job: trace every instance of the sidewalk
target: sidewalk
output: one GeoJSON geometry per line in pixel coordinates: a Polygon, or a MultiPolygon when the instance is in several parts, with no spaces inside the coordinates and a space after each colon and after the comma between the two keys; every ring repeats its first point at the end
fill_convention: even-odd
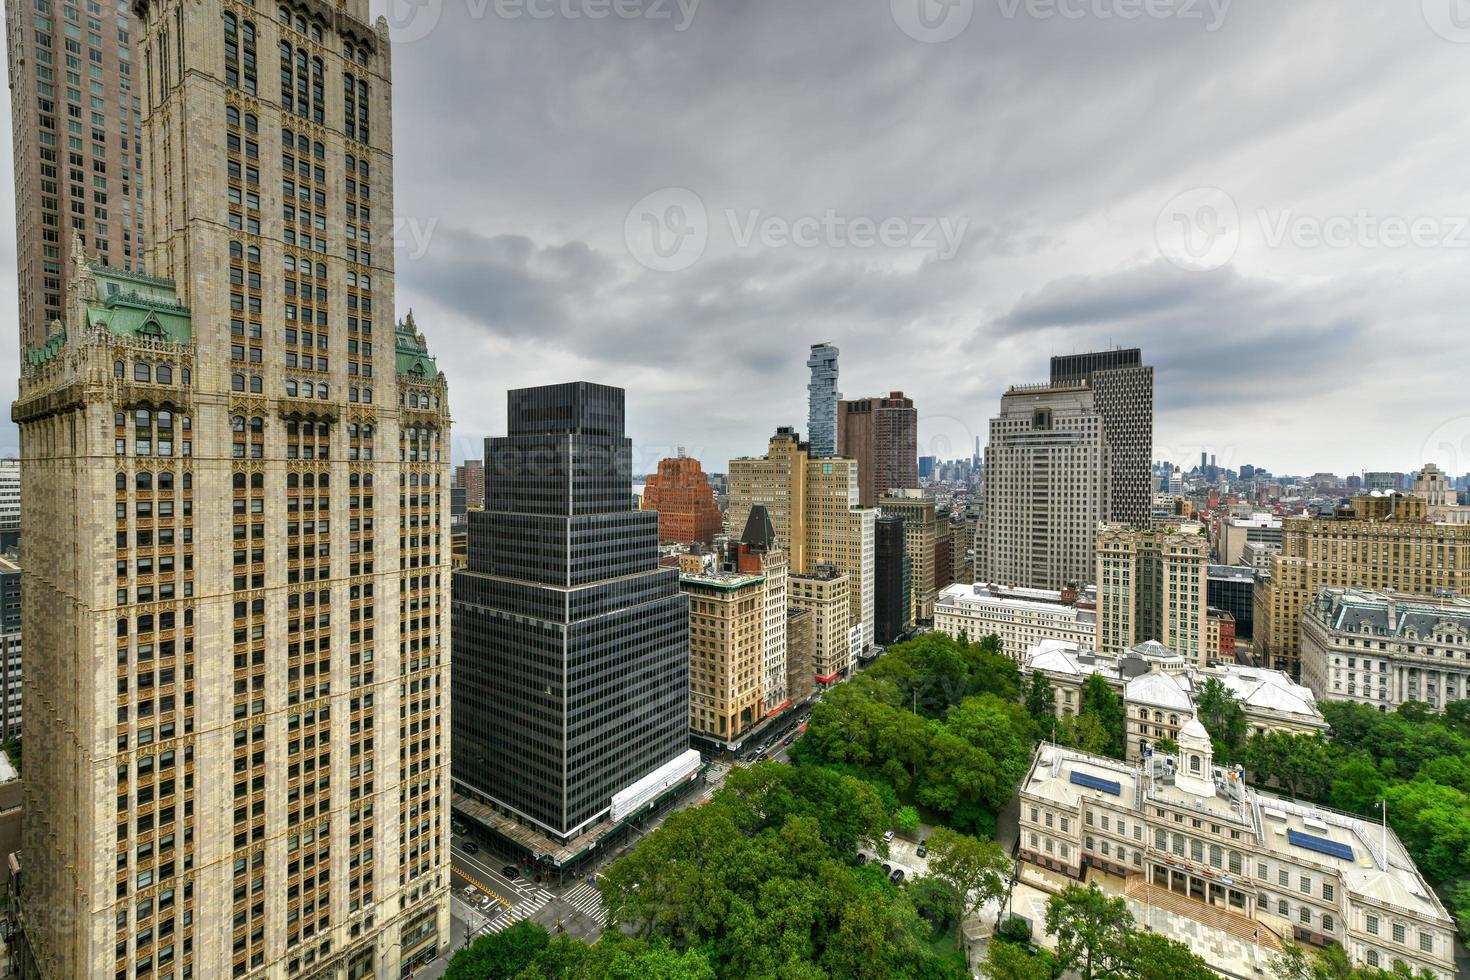
{"type": "MultiPolygon", "coordinates": [[[[1185,944],[1219,973],[1242,980],[1256,980],[1269,974],[1271,953],[1233,935],[1181,916],[1177,916],[1119,893],[1125,900],[1136,921],[1152,931],[1185,944]]],[[[1033,928],[1033,941],[1055,952],[1056,940],[1045,932],[1046,907],[1049,899],[1069,885],[1079,882],[1039,867],[1023,864],[1021,880],[1014,889],[1013,912],[1030,920],[1033,928]]]]}

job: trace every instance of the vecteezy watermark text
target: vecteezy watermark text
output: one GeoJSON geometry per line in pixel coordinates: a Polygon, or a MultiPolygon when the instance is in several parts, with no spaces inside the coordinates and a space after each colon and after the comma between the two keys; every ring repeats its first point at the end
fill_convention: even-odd
{"type": "Polygon", "coordinates": [[[830,207],[819,212],[792,216],[769,213],[757,208],[745,209],[727,208],[717,212],[714,222],[700,197],[688,188],[665,188],[645,196],[630,209],[624,222],[624,239],[631,255],[641,264],[656,271],[677,271],[688,268],[703,256],[713,232],[725,234],[733,248],[861,250],[872,249],[926,251],[945,261],[957,253],[969,226],[969,217],[907,216],[875,217],[847,214],[830,207]]]}
{"type": "MultiPolygon", "coordinates": [[[[1207,32],[1217,32],[1224,24],[1233,0],[994,0],[998,15],[1007,21],[1025,18],[1039,21],[1092,19],[1101,21],[1172,20],[1201,23],[1207,32]]],[[[912,39],[930,43],[939,43],[953,39],[966,30],[975,15],[976,0],[890,0],[890,13],[896,25],[912,39]]]]}
{"type": "Polygon", "coordinates": [[[469,19],[478,21],[491,17],[509,21],[606,20],[644,21],[669,24],[676,33],[686,31],[692,23],[702,0],[373,0],[374,11],[386,19],[395,45],[426,39],[437,27],[447,4],[463,2],[469,19]]]}
{"type": "Polygon", "coordinates": [[[1155,237],[1161,253],[1174,265],[1193,271],[1212,271],[1228,264],[1246,239],[1266,249],[1395,251],[1406,249],[1470,249],[1470,215],[1383,214],[1362,207],[1349,213],[1315,214],[1295,209],[1256,209],[1249,220],[1243,219],[1234,199],[1219,187],[1203,187],[1189,190],[1172,197],[1156,218],[1155,237]]]}

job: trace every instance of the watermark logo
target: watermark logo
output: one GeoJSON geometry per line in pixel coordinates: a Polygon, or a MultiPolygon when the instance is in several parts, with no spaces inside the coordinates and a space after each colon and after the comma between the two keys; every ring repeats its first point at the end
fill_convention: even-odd
{"type": "Polygon", "coordinates": [[[701,0],[467,0],[472,19],[481,19],[488,7],[498,18],[509,20],[529,19],[534,20],[603,20],[611,18],[622,20],[641,20],[670,23],[675,32],[683,32],[691,25],[701,0]]]}
{"type": "Polygon", "coordinates": [[[380,14],[387,22],[391,39],[394,44],[412,43],[426,38],[437,26],[442,14],[443,0],[382,0],[377,4],[380,14]]]}
{"type": "MultiPolygon", "coordinates": [[[[1088,19],[1100,21],[1168,20],[1201,24],[1206,32],[1216,32],[1224,26],[1232,0],[995,0],[998,16],[1006,20],[1026,19],[1038,21],[1064,20],[1073,21],[1088,19]]],[[[954,39],[968,27],[975,13],[975,0],[890,0],[890,13],[895,23],[906,35],[921,42],[940,43],[954,39]]]]}
{"type": "Polygon", "coordinates": [[[1447,40],[1457,43],[1470,43],[1470,0],[1421,0],[1421,11],[1426,23],[1434,33],[1447,40]]]}
{"type": "Polygon", "coordinates": [[[955,38],[968,27],[974,12],[974,0],[890,0],[890,9],[893,20],[902,32],[914,40],[927,43],[941,43],[955,38]]]}
{"type": "Polygon", "coordinates": [[[702,258],[712,235],[717,232],[736,249],[877,249],[927,251],[943,261],[955,256],[969,227],[969,218],[848,215],[833,209],[793,216],[768,213],[758,208],[727,208],[711,214],[698,194],[686,188],[668,187],[647,195],[631,208],[624,219],[624,241],[635,261],[656,272],[684,271],[702,258]]]}
{"type": "Polygon", "coordinates": [[[1224,267],[1233,257],[1240,243],[1241,226],[1238,208],[1230,195],[1217,187],[1203,187],[1182,192],[1168,202],[1158,215],[1155,228],[1155,240],[1162,254],[1174,265],[1190,271],[1210,271],[1224,267]]]}
{"type": "Polygon", "coordinates": [[[653,271],[672,272],[687,269],[701,258],[707,246],[709,233],[709,218],[703,202],[697,194],[687,188],[673,187],[654,191],[638,201],[628,212],[624,225],[624,239],[629,252],[638,263],[653,271]]]}
{"type": "Polygon", "coordinates": [[[1363,208],[1351,214],[1321,216],[1295,213],[1289,209],[1273,214],[1265,210],[1257,211],[1265,244],[1272,249],[1291,246],[1302,249],[1340,249],[1397,250],[1407,248],[1470,248],[1470,219],[1465,216],[1416,216],[1376,215],[1363,208]]]}
{"type": "Polygon", "coordinates": [[[1452,477],[1470,471],[1470,416],[1461,416],[1445,421],[1430,433],[1421,448],[1416,464],[1435,463],[1446,473],[1452,477]]]}
{"type": "MultiPolygon", "coordinates": [[[[491,17],[507,21],[592,20],[635,20],[669,24],[676,33],[686,31],[691,25],[702,0],[462,0],[469,20],[478,21],[491,17]]],[[[387,21],[393,43],[400,44],[422,40],[435,30],[443,16],[445,0],[372,0],[374,10],[387,21]]]]}
{"type": "Polygon", "coordinates": [[[422,258],[427,252],[438,223],[438,218],[420,219],[416,217],[400,214],[394,216],[392,241],[396,257],[407,260],[416,260],[422,258]]]}

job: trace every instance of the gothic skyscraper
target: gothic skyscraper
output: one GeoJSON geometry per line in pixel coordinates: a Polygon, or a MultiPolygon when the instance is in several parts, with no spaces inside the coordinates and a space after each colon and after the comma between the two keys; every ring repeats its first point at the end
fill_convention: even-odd
{"type": "Polygon", "coordinates": [[[287,0],[258,8],[232,0],[137,0],[132,6],[150,242],[147,275],[86,263],[80,241],[65,272],[62,329],[27,347],[14,415],[22,430],[25,553],[23,602],[28,643],[48,654],[27,663],[25,829],[20,859],[18,959],[24,976],[196,978],[399,977],[434,958],[449,942],[448,761],[449,421],[446,384],[411,316],[394,328],[391,61],[386,21],[368,25],[366,0],[287,0]]]}

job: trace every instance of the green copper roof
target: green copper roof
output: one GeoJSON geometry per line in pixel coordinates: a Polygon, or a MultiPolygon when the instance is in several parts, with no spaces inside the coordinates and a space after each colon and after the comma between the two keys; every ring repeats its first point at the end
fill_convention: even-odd
{"type": "MultiPolygon", "coordinates": [[[[85,304],[85,330],[105,329],[115,336],[151,338],[172,343],[189,343],[192,339],[192,324],[190,310],[179,302],[175,285],[170,280],[129,272],[106,266],[88,264],[83,268],[92,281],[83,285],[83,297],[85,304]]],[[[66,344],[67,334],[64,328],[49,336],[42,346],[27,348],[26,361],[32,365],[42,364],[59,354],[66,344]]]]}
{"type": "Polygon", "coordinates": [[[192,339],[192,324],[189,310],[179,302],[174,284],[168,280],[120,271],[107,267],[92,266],[96,285],[96,303],[89,304],[87,310],[87,327],[105,326],[113,335],[149,337],[175,343],[189,343],[192,339]]]}
{"type": "Polygon", "coordinates": [[[405,320],[398,322],[395,331],[396,370],[398,374],[434,379],[440,374],[435,359],[428,354],[426,341],[417,331],[412,311],[410,309],[405,320]]]}

